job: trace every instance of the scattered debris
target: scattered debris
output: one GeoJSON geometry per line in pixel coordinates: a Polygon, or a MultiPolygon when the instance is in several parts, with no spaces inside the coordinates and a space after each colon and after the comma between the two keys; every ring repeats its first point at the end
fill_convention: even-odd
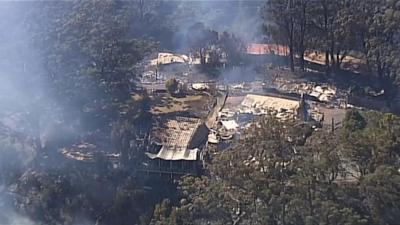
{"type": "Polygon", "coordinates": [[[190,59],[189,57],[185,55],[181,55],[169,53],[158,53],[158,54],[157,58],[150,61],[150,65],[154,66],[159,65],[165,65],[175,63],[186,63],[190,61],[190,59]]]}
{"type": "Polygon", "coordinates": [[[213,130],[210,130],[210,132],[208,136],[208,143],[214,144],[218,144],[219,142],[217,135],[217,132],[213,130]]]}
{"type": "Polygon", "coordinates": [[[315,86],[312,91],[309,95],[315,97],[321,101],[322,102],[329,102],[333,100],[335,98],[336,94],[336,90],[330,87],[326,86],[315,86]]]}
{"type": "Polygon", "coordinates": [[[100,156],[108,159],[115,162],[119,160],[121,154],[117,153],[107,152],[99,149],[96,145],[89,143],[81,143],[79,144],[75,144],[68,148],[63,148],[58,151],[67,158],[70,159],[78,161],[87,162],[93,162],[95,161],[97,156],[100,156]]]}
{"type": "Polygon", "coordinates": [[[244,99],[241,104],[240,112],[247,113],[251,113],[257,115],[263,115],[274,112],[281,113],[296,115],[296,112],[300,105],[299,101],[297,101],[281,98],[266,96],[249,94],[244,99]]]}
{"type": "Polygon", "coordinates": [[[228,131],[236,131],[239,127],[239,126],[236,122],[235,120],[221,120],[222,125],[224,128],[225,129],[228,131]]]}
{"type": "Polygon", "coordinates": [[[208,84],[204,83],[193,83],[192,85],[192,89],[198,91],[204,91],[209,89],[209,88],[208,84]]]}

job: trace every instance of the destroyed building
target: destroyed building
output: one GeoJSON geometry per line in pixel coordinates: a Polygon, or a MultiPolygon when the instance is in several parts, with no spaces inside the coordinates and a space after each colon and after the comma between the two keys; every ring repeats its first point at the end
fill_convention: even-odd
{"type": "Polygon", "coordinates": [[[109,149],[105,149],[97,145],[90,143],[83,142],[81,143],[77,143],[70,146],[59,149],[58,152],[60,154],[64,157],[70,161],[66,161],[72,164],[70,166],[85,165],[92,165],[99,162],[107,162],[106,165],[112,168],[116,168],[120,167],[120,159],[121,155],[120,154],[109,149]]]}
{"type": "Polygon", "coordinates": [[[186,63],[190,61],[190,59],[188,56],[184,55],[175,54],[169,53],[164,53],[160,52],[162,53],[158,53],[157,58],[153,59],[150,61],[150,65],[154,66],[161,65],[166,65],[174,63],[186,63]]]}
{"type": "Polygon", "coordinates": [[[145,168],[149,172],[153,172],[163,174],[188,174],[196,173],[199,160],[200,160],[200,152],[207,139],[208,129],[200,119],[194,118],[176,116],[171,118],[161,119],[157,121],[151,133],[151,139],[152,145],[146,153],[149,161],[145,168]]]}
{"type": "Polygon", "coordinates": [[[235,96],[228,98],[225,107],[219,111],[217,120],[212,129],[208,137],[208,142],[212,144],[218,144],[226,142],[234,138],[240,137],[242,132],[248,128],[256,116],[269,115],[274,115],[281,120],[285,120],[298,119],[305,122],[311,121],[313,118],[310,113],[310,108],[303,95],[299,102],[299,100],[295,100],[281,97],[262,95],[250,94],[243,96],[235,96]]]}
{"type": "Polygon", "coordinates": [[[296,116],[298,110],[300,106],[300,102],[295,100],[288,99],[269,96],[257,95],[252,94],[248,94],[244,99],[241,104],[239,111],[242,113],[250,113],[256,115],[264,115],[270,113],[276,112],[278,118],[287,118],[296,116]]]}

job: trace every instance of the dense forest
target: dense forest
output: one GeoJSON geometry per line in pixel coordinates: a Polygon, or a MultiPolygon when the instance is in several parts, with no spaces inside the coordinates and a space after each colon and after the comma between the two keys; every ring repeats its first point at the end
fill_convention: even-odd
{"type": "Polygon", "coordinates": [[[233,148],[219,154],[211,161],[207,171],[207,176],[199,177],[187,177],[181,180],[179,188],[182,198],[178,207],[172,207],[170,200],[165,200],[156,206],[153,217],[159,221],[153,224],[303,224],[350,224],[354,225],[369,224],[397,224],[399,212],[399,194],[400,176],[398,169],[399,118],[390,114],[383,115],[375,112],[361,114],[354,110],[347,113],[343,129],[334,133],[317,131],[310,136],[308,129],[292,123],[282,123],[271,117],[261,119],[250,133],[233,148]]]}
{"type": "Polygon", "coordinates": [[[368,0],[364,1],[358,0],[342,0],[334,1],[312,0],[271,0],[266,3],[263,16],[266,21],[266,29],[272,39],[277,40],[289,47],[290,68],[294,70],[296,58],[298,55],[300,68],[304,69],[305,65],[304,55],[307,50],[321,51],[325,56],[326,73],[337,72],[346,56],[351,54],[364,60],[367,67],[366,70],[381,77],[385,77],[397,82],[399,70],[399,62],[397,56],[399,52],[399,18],[400,3],[396,0],[368,0]]]}
{"type": "Polygon", "coordinates": [[[234,65],[242,64],[240,52],[246,42],[261,42],[287,45],[289,49],[288,64],[293,71],[300,72],[307,68],[306,51],[317,51],[325,54],[325,71],[330,77],[342,71],[341,65],[346,56],[358,58],[367,65],[362,75],[377,77],[398,86],[400,67],[400,0],[279,0],[226,2],[146,0],[120,1],[87,0],[78,1],[0,2],[0,9],[0,197],[0,225],[76,225],[191,224],[352,225],[396,225],[400,219],[400,175],[399,171],[400,137],[400,118],[394,114],[369,111],[348,110],[341,129],[332,132],[299,125],[298,121],[281,121],[271,116],[257,118],[248,133],[226,150],[213,153],[200,176],[185,176],[175,180],[154,176],[138,176],[135,172],[143,157],[143,146],[138,143],[143,128],[151,118],[149,97],[138,85],[138,65],[148,56],[159,51],[202,51],[202,46],[218,44],[228,52],[234,65]],[[112,149],[121,155],[118,169],[101,155],[95,155],[93,163],[89,166],[64,160],[57,150],[77,142],[93,142],[105,149],[112,149]]]}

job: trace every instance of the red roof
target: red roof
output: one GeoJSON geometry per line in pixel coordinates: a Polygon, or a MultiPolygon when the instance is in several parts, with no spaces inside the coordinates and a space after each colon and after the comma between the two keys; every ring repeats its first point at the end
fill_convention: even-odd
{"type": "Polygon", "coordinates": [[[283,45],[269,44],[263,44],[251,43],[247,45],[246,52],[248,54],[260,55],[267,54],[285,55],[288,55],[288,47],[283,45]]]}

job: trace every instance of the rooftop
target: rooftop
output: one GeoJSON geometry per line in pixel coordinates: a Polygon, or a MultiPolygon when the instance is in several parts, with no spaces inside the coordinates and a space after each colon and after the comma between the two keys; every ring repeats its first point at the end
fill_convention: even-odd
{"type": "Polygon", "coordinates": [[[164,120],[153,129],[153,133],[155,141],[162,145],[160,151],[156,154],[150,153],[146,153],[147,156],[152,159],[158,158],[166,160],[197,160],[197,155],[198,149],[189,149],[190,142],[191,142],[196,132],[199,128],[202,123],[200,119],[195,118],[181,117],[174,117],[174,118],[164,120]]]}
{"type": "Polygon", "coordinates": [[[197,160],[197,152],[200,151],[196,148],[197,149],[173,149],[164,147],[163,146],[157,154],[148,153],[144,153],[151,159],[157,159],[155,158],[166,160],[172,160],[172,161],[176,160],[180,160],[193,161],[197,160]]]}

